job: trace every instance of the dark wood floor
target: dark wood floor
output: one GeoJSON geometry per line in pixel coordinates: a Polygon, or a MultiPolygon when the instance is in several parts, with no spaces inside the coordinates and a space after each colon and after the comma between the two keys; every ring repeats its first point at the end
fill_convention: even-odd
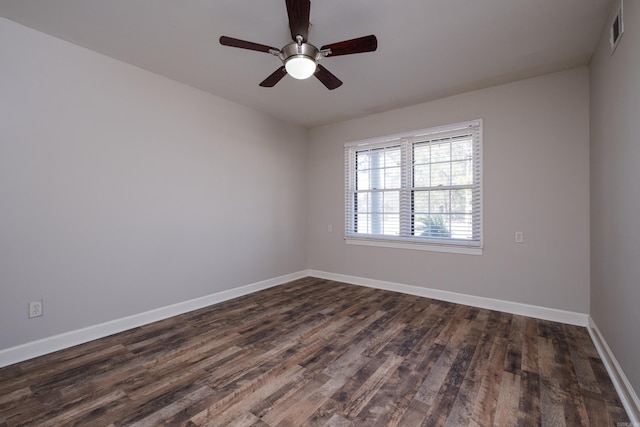
{"type": "Polygon", "coordinates": [[[0,426],[34,425],[143,426],[169,425],[226,426],[533,426],[610,426],[629,421],[585,328],[318,279],[307,278],[59,352],[0,369],[0,426]]]}

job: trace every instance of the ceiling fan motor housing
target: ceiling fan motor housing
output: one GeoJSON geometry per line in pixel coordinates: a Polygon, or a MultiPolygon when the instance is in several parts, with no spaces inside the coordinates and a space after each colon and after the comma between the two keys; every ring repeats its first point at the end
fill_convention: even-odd
{"type": "Polygon", "coordinates": [[[321,55],[320,51],[314,46],[308,43],[300,43],[292,42],[281,49],[279,56],[285,66],[288,73],[293,77],[299,79],[304,79],[309,77],[315,73],[318,61],[320,59],[321,55]]]}

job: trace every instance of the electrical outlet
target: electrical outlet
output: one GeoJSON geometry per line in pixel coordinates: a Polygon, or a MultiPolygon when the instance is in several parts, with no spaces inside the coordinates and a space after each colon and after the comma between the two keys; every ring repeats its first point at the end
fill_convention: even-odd
{"type": "Polygon", "coordinates": [[[42,301],[35,301],[29,303],[29,318],[33,318],[35,317],[42,316],[43,312],[43,305],[42,301]]]}
{"type": "Polygon", "coordinates": [[[524,243],[524,233],[521,231],[516,231],[515,234],[515,242],[518,243],[524,243]]]}

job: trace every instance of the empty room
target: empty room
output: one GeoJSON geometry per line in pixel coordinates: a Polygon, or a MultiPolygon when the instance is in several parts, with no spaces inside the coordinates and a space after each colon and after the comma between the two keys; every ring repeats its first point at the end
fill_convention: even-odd
{"type": "Polygon", "coordinates": [[[640,226],[640,167],[640,6],[638,0],[447,0],[371,2],[360,0],[0,0],[0,426],[591,426],[640,427],[640,226]]]}

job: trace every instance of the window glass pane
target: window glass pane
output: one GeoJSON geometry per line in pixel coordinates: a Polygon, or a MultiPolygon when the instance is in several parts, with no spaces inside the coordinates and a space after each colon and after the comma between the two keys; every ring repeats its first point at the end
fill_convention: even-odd
{"type": "Polygon", "coordinates": [[[364,171],[359,171],[357,172],[357,176],[356,189],[359,190],[369,190],[370,188],[370,184],[369,177],[370,179],[369,171],[367,170],[362,170],[364,171]]]}
{"type": "Polygon", "coordinates": [[[400,218],[399,214],[385,214],[383,220],[383,229],[382,234],[389,235],[399,235],[400,223],[400,218]]]}
{"type": "Polygon", "coordinates": [[[444,213],[449,212],[449,190],[444,190],[440,191],[430,191],[430,213],[444,213]]]}
{"type": "Polygon", "coordinates": [[[362,233],[369,234],[370,232],[370,215],[366,214],[357,214],[356,217],[356,229],[358,233],[362,233]]]}
{"type": "Polygon", "coordinates": [[[401,163],[401,152],[399,147],[395,147],[385,152],[385,167],[399,167],[401,163]]]}
{"type": "Polygon", "coordinates": [[[462,140],[457,140],[452,142],[451,149],[451,160],[468,160],[472,159],[473,152],[472,147],[472,139],[464,139],[462,140]]]}
{"type": "Polygon", "coordinates": [[[383,194],[384,200],[383,205],[383,209],[385,213],[400,213],[400,201],[399,192],[384,192],[383,194]]]}
{"type": "Polygon", "coordinates": [[[452,171],[451,184],[454,185],[469,185],[473,184],[473,171],[472,167],[473,165],[471,159],[466,161],[457,161],[451,163],[451,173],[452,171]]]}
{"type": "Polygon", "coordinates": [[[425,143],[420,144],[415,144],[414,147],[414,153],[413,151],[414,159],[413,157],[414,164],[424,164],[430,162],[430,146],[425,143]]]}
{"type": "Polygon", "coordinates": [[[373,213],[382,213],[383,211],[383,205],[384,201],[383,194],[382,192],[371,192],[373,193],[369,193],[369,199],[370,203],[369,207],[369,211],[373,213]]]}
{"type": "Polygon", "coordinates": [[[450,163],[439,163],[431,165],[431,187],[442,186],[447,186],[451,185],[450,167],[450,163]]]}
{"type": "Polygon", "coordinates": [[[372,213],[370,216],[370,230],[369,232],[373,234],[384,234],[383,224],[384,224],[383,218],[384,218],[382,213],[372,213]]]}
{"type": "Polygon", "coordinates": [[[379,167],[383,167],[384,165],[385,148],[378,148],[370,151],[371,163],[371,167],[374,168],[379,167]]]}
{"type": "Polygon", "coordinates": [[[385,178],[384,189],[396,189],[401,187],[401,170],[398,166],[393,168],[388,168],[384,170],[385,178]]]}
{"type": "Polygon", "coordinates": [[[428,215],[425,223],[423,223],[424,229],[420,235],[424,237],[449,238],[451,235],[448,222],[448,215],[428,215]]]}
{"type": "Polygon", "coordinates": [[[368,153],[369,152],[361,151],[356,153],[356,168],[359,170],[365,169],[369,169],[370,167],[370,157],[368,153]]]}
{"type": "Polygon", "coordinates": [[[451,160],[450,151],[450,143],[447,139],[447,142],[434,144],[431,145],[431,162],[435,163],[436,162],[445,162],[451,160]]]}
{"type": "Polygon", "coordinates": [[[451,213],[472,213],[472,189],[463,189],[459,190],[451,190],[451,213]]]}
{"type": "Polygon", "coordinates": [[[415,165],[414,168],[414,174],[413,178],[415,187],[426,187],[430,186],[430,165],[415,165]]]}
{"type": "Polygon", "coordinates": [[[472,214],[465,214],[463,215],[452,215],[451,226],[451,238],[462,239],[473,239],[472,230],[473,229],[472,222],[472,214]]]}
{"type": "Polygon", "coordinates": [[[413,202],[413,207],[414,213],[425,213],[429,212],[429,191],[414,191],[413,194],[414,197],[413,202]]]}
{"type": "Polygon", "coordinates": [[[360,213],[364,213],[369,212],[369,193],[358,193],[357,196],[357,211],[360,213]]]}
{"type": "Polygon", "coordinates": [[[421,236],[424,231],[425,233],[428,222],[428,215],[426,214],[416,214],[413,218],[413,231],[412,235],[417,236],[421,236]]]}
{"type": "Polygon", "coordinates": [[[369,172],[370,182],[370,189],[383,189],[384,187],[384,169],[373,169],[369,172]]]}

